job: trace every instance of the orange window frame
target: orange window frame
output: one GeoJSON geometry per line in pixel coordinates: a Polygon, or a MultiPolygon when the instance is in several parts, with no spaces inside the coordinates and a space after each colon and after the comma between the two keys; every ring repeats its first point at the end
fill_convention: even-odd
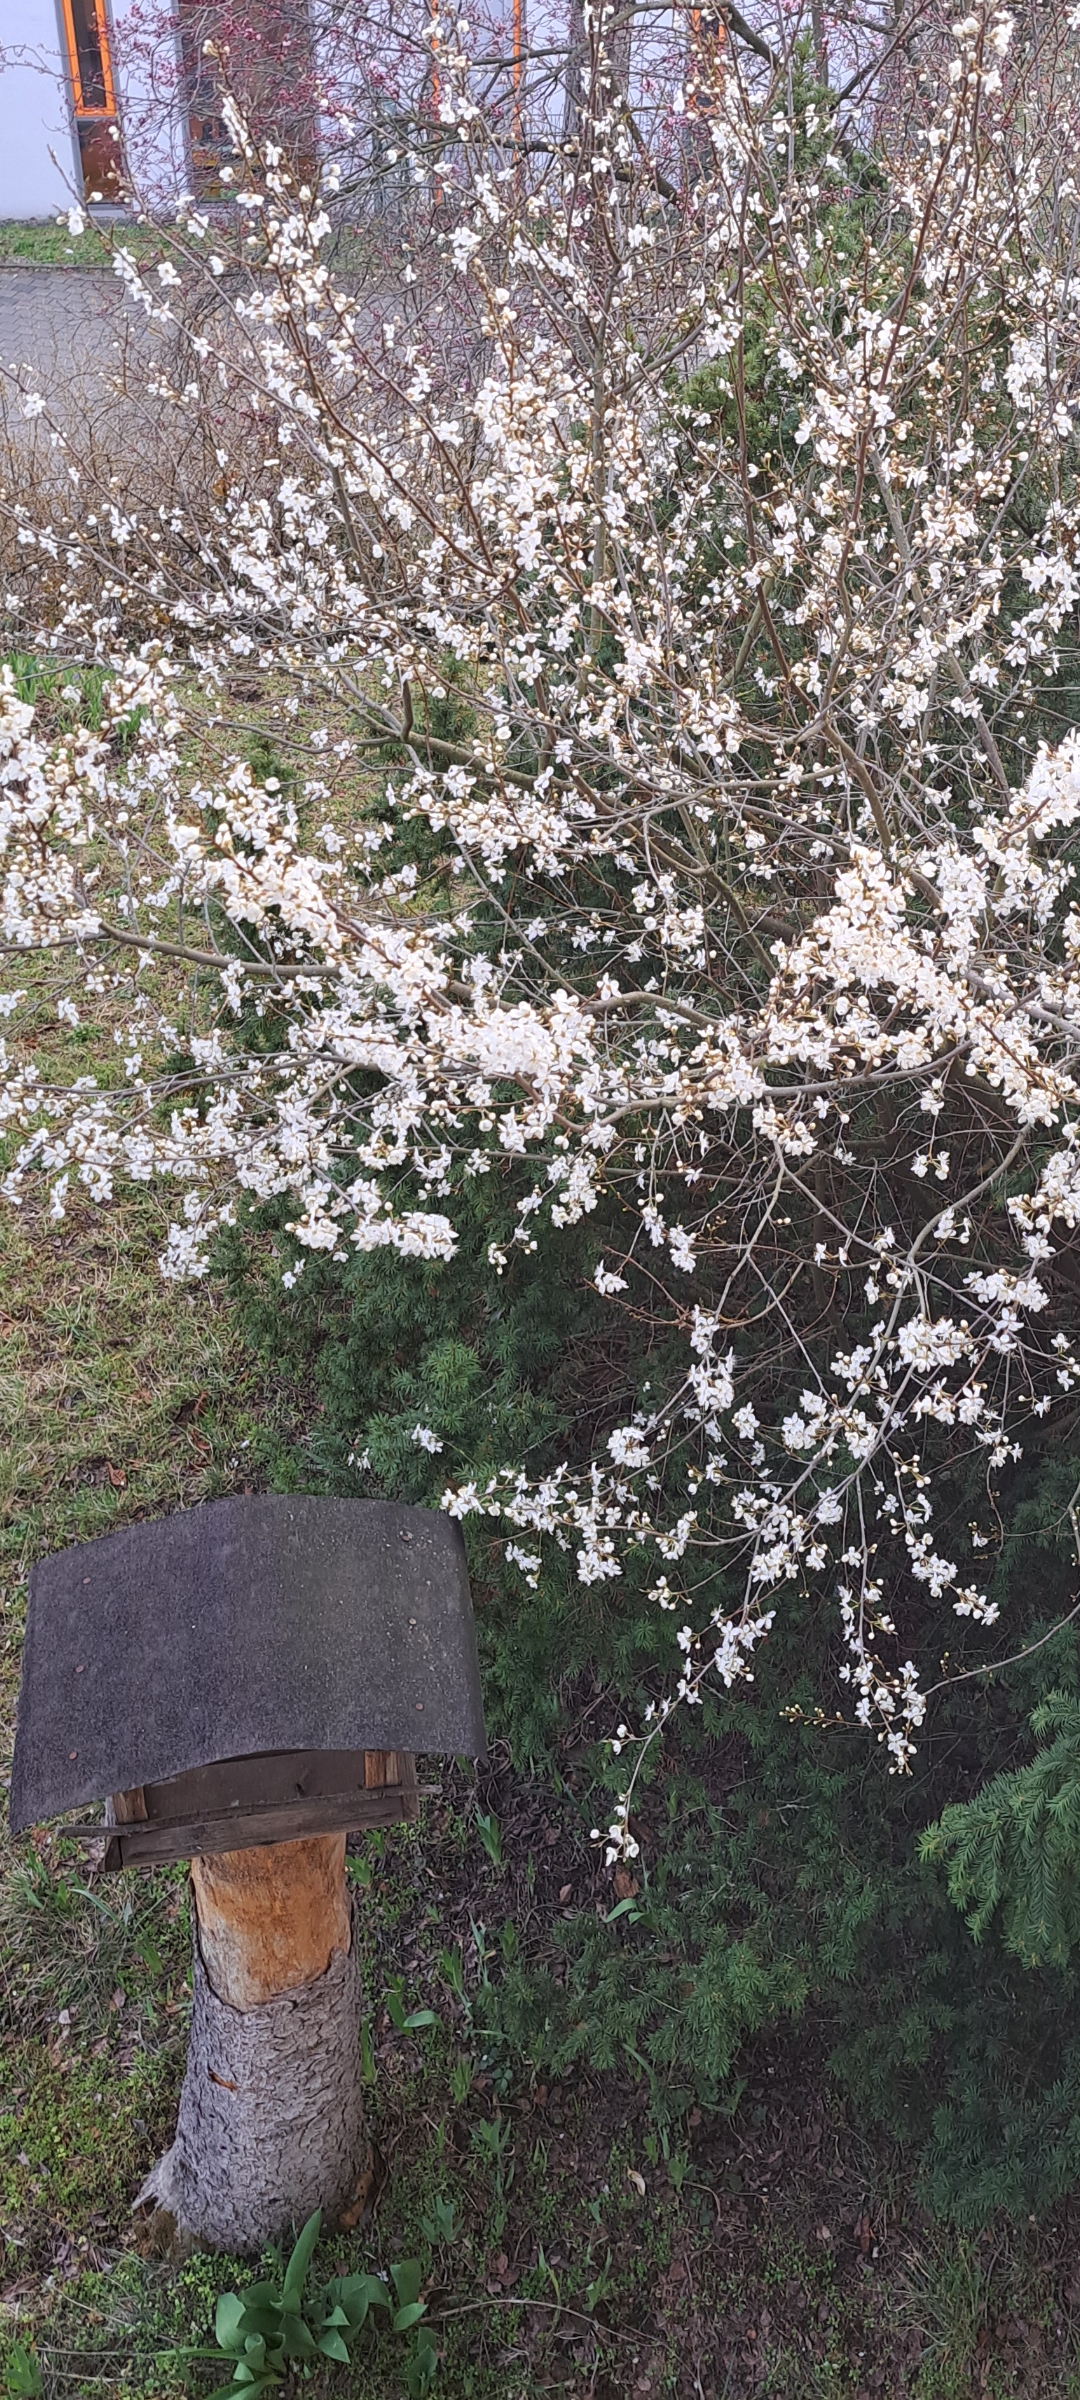
{"type": "Polygon", "coordinates": [[[72,4],[72,0],[63,0],[63,19],[70,79],[76,117],[110,119],[116,116],[116,105],[107,17],[103,0],[84,0],[87,17],[96,36],[101,65],[101,74],[104,97],[102,101],[89,102],[84,94],[72,4]]]}
{"type": "Polygon", "coordinates": [[[689,114],[707,115],[716,106],[716,83],[721,55],[726,44],[726,27],[715,6],[703,7],[695,4],[690,12],[691,91],[689,101],[689,114]]]}

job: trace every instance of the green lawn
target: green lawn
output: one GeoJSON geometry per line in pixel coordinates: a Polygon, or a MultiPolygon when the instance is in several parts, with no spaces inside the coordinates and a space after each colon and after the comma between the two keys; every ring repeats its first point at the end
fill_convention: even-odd
{"type": "Polygon", "coordinates": [[[100,232],[92,226],[76,238],[70,234],[65,219],[35,222],[0,221],[0,266],[108,267],[110,251],[100,232]]]}
{"type": "MultiPolygon", "coordinates": [[[[165,228],[117,220],[102,229],[90,224],[82,234],[72,237],[65,217],[35,222],[0,221],[0,267],[109,268],[114,246],[119,242],[137,255],[160,256],[165,228]]],[[[372,266],[371,238],[366,228],[342,226],[335,233],[327,253],[339,273],[350,277],[363,276],[372,266]]],[[[216,237],[222,247],[229,228],[222,223],[216,237]]]]}

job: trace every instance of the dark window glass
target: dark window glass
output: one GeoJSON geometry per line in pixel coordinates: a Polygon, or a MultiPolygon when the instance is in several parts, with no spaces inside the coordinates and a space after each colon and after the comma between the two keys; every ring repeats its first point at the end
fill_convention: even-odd
{"type": "Polygon", "coordinates": [[[109,107],[101,31],[95,0],[67,0],[77,84],[75,99],[77,113],[104,111],[109,107]]]}

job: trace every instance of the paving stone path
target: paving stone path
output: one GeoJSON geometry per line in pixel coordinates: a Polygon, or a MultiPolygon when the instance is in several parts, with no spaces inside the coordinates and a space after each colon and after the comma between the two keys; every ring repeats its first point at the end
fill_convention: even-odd
{"type": "Polygon", "coordinates": [[[123,294],[113,274],[87,270],[12,267],[0,269],[0,366],[28,366],[48,383],[104,362],[116,334],[118,310],[127,317],[123,294]]]}

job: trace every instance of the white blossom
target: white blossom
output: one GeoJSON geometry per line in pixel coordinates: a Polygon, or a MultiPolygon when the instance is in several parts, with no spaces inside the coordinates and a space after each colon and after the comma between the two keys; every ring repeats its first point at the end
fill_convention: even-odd
{"type": "MultiPolygon", "coordinates": [[[[1054,1323],[1054,1254],[1080,1224],[1080,734],[1026,741],[1077,628],[1080,516],[1071,447],[1080,396],[1070,132],[1033,86],[1016,112],[1008,18],[975,11],[909,77],[883,142],[876,206],[822,249],[844,162],[803,168],[781,85],[720,69],[709,98],[709,172],[640,154],[617,110],[598,110],[572,175],[561,156],[510,179],[465,47],[440,32],[438,122],[460,132],[404,306],[335,289],[323,193],[305,201],[236,120],[250,288],[233,301],[220,254],[188,397],[211,488],[149,509],[135,474],[45,510],[5,498],[20,596],[65,660],[105,671],[101,725],[41,719],[0,670],[0,939],[40,963],[0,1000],[4,1197],[40,1193],[58,1222],[77,1190],[103,1208],[152,1183],[168,1208],[162,1274],[197,1278],[244,1204],[274,1204],[295,1247],[281,1280],[293,1289],[307,1255],[449,1261],[481,1177],[509,1200],[481,1273],[562,1272],[561,1231],[590,1222],[604,1248],[584,1299],[610,1301],[614,1335],[647,1325],[650,1385],[612,1388],[551,1464],[530,1455],[446,1488],[449,1514],[485,1517],[532,1590],[554,1545],[590,1588],[640,1557],[672,1646],[672,1679],[641,1740],[711,1684],[741,1686],[792,1592],[810,1592],[839,1628],[845,1704],[899,1772],[910,1762],[935,1661],[910,1657],[903,1603],[942,1598],[978,1644],[996,1617],[958,1534],[935,1532],[935,1460],[974,1455],[990,1488],[1080,1384],[1073,1332],[1054,1323]],[[239,741],[206,730],[233,668],[255,662],[276,694],[297,777],[255,775],[239,741]],[[768,403],[792,429],[755,458],[731,431],[731,361],[748,322],[765,342],[768,403]],[[34,1032],[38,1002],[80,1033],[51,1074],[34,1032]]],[[[152,331],[178,302],[172,261],[146,268],[120,243],[114,265],[152,331]]],[[[403,176],[431,191],[430,128],[400,137],[403,176]]],[[[607,1831],[608,1854],[636,1854],[627,1794],[607,1831]]],[[[438,1456],[441,1436],[417,1422],[406,1439],[438,1456]]]]}

